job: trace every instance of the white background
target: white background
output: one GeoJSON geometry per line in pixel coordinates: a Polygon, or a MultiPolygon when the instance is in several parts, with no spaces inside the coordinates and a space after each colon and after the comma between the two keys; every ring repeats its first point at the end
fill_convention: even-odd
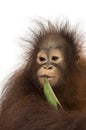
{"type": "Polygon", "coordinates": [[[2,81],[7,75],[9,73],[13,70],[14,66],[18,66],[15,64],[18,63],[19,58],[22,51],[21,50],[19,47],[19,41],[18,43],[19,37],[23,36],[24,33],[26,28],[28,27],[29,21],[31,18],[35,18],[39,16],[49,19],[55,19],[59,17],[60,18],[65,19],[65,18],[69,19],[70,23],[75,24],[80,24],[80,28],[85,32],[86,32],[86,0],[0,0],[0,83],[1,81],[0,88],[1,88],[2,81]]]}

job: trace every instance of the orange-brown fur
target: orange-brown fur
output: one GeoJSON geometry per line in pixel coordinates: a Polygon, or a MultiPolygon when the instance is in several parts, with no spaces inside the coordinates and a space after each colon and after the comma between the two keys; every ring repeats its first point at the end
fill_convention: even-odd
{"type": "Polygon", "coordinates": [[[3,92],[5,93],[2,99],[0,114],[0,130],[86,130],[86,58],[84,54],[80,54],[82,47],[81,49],[82,42],[77,34],[75,30],[71,30],[67,24],[64,25],[59,27],[58,26],[54,26],[52,23],[48,22],[48,27],[46,27],[40,22],[38,22],[40,29],[36,34],[34,31],[34,37],[32,41],[31,42],[32,47],[30,51],[27,51],[27,57],[25,63],[25,65],[13,74],[6,85],[5,84],[6,90],[3,92]],[[64,109],[64,111],[59,109],[58,110],[54,110],[47,102],[41,90],[42,89],[37,88],[36,81],[32,80],[32,76],[34,78],[36,71],[33,70],[36,68],[35,60],[39,49],[39,46],[41,46],[42,42],[48,35],[59,35],[66,40],[66,41],[69,45],[68,44],[69,47],[67,52],[68,56],[67,58],[68,68],[68,77],[65,85],[64,86],[63,90],[54,89],[56,90],[55,92],[59,99],[64,109]],[[79,55],[80,59],[76,62],[74,61],[76,55],[79,55]]]}

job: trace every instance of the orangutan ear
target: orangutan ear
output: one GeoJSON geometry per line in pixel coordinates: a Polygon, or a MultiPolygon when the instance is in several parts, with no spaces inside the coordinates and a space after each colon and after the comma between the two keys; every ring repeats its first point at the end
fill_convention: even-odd
{"type": "Polygon", "coordinates": [[[78,64],[80,60],[80,56],[78,55],[76,55],[75,60],[77,64],[78,64]]]}

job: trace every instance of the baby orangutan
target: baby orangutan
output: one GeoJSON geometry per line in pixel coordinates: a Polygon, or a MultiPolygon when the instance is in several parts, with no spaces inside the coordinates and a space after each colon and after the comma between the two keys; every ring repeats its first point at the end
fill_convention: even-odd
{"type": "Polygon", "coordinates": [[[47,21],[48,25],[46,27],[42,22],[38,22],[39,28],[38,27],[38,32],[33,31],[34,36],[31,42],[29,39],[27,44],[30,44],[31,46],[28,50],[26,56],[25,65],[23,66],[12,75],[5,87],[6,87],[4,96],[2,97],[0,115],[0,130],[86,130],[86,57],[81,53],[82,49],[82,41],[79,36],[75,30],[71,29],[67,23],[63,25],[58,25],[60,26],[54,25],[49,21],[47,21]],[[43,91],[44,83],[44,79],[46,76],[62,106],[64,110],[64,112],[59,106],[57,110],[52,107],[47,101],[44,95],[43,91]]]}

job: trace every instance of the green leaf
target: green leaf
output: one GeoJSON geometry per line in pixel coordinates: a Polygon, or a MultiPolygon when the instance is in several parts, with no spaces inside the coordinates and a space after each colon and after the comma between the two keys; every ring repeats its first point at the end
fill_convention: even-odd
{"type": "Polygon", "coordinates": [[[46,76],[44,79],[44,86],[43,91],[45,96],[47,100],[50,105],[57,109],[58,108],[58,104],[62,109],[62,107],[54,92],[46,76]]]}

